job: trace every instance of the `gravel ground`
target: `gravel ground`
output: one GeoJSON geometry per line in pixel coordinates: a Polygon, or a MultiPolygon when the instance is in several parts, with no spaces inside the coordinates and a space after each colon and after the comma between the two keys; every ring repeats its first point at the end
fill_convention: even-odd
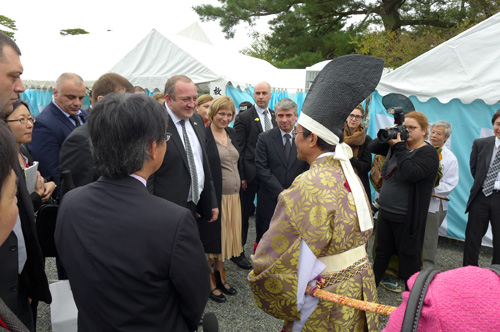
{"type": "MultiPolygon", "coordinates": [[[[239,268],[230,261],[226,261],[225,266],[227,273],[226,279],[230,285],[237,289],[238,293],[234,296],[227,296],[227,303],[219,304],[209,300],[205,312],[214,312],[218,319],[220,331],[229,332],[235,331],[262,332],[275,332],[280,331],[283,322],[266,314],[257,307],[246,278],[248,271],[239,268]]],[[[437,267],[443,271],[455,268],[461,267],[462,263],[463,243],[459,241],[444,238],[440,238],[438,248],[437,267]]],[[[38,316],[37,331],[43,332],[51,331],[50,308],[47,304],[41,303],[38,310],[38,316]]],[[[378,287],[379,302],[387,305],[398,306],[401,302],[401,294],[390,292],[382,287],[378,287]]],[[[492,256],[492,248],[483,247],[480,256],[480,266],[487,266],[491,264],[492,256]]],[[[57,275],[54,259],[48,259],[46,269],[49,280],[57,280],[57,275]]],[[[255,238],[255,226],[253,216],[250,221],[249,242],[255,238]]],[[[388,316],[380,316],[380,329],[386,326],[388,316]]],[[[244,249],[248,257],[253,249],[253,244],[247,243],[244,249]]],[[[369,247],[370,254],[373,241],[373,235],[369,247]]]]}

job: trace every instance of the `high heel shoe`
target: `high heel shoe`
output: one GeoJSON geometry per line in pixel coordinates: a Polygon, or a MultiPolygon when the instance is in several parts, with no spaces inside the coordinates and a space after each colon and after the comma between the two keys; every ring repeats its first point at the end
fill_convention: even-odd
{"type": "MultiPolygon", "coordinates": [[[[233,295],[237,294],[237,290],[230,286],[229,289],[224,286],[228,285],[229,286],[227,283],[227,282],[222,283],[221,275],[219,271],[218,270],[214,270],[214,272],[215,282],[218,289],[223,293],[227,295],[233,295]]],[[[223,274],[225,275],[225,270],[223,270],[223,274]]]]}

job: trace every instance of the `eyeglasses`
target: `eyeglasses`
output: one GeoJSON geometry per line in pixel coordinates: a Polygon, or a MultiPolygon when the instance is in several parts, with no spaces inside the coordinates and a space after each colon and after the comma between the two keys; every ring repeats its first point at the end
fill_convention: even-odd
{"type": "Polygon", "coordinates": [[[36,121],[36,118],[32,117],[28,117],[30,118],[24,118],[12,120],[5,120],[5,122],[14,122],[18,121],[22,124],[24,124],[24,125],[28,123],[28,121],[32,123],[33,125],[36,121]]]}
{"type": "Polygon", "coordinates": [[[172,134],[167,132],[165,135],[165,141],[168,142],[171,137],[172,134]]]}
{"type": "Polygon", "coordinates": [[[412,132],[416,129],[421,127],[415,126],[405,126],[408,130],[410,132],[412,132]]]}
{"type": "Polygon", "coordinates": [[[297,132],[295,128],[294,128],[291,133],[293,138],[294,138],[299,134],[304,132],[297,132]]]}
{"type": "Polygon", "coordinates": [[[363,116],[359,115],[351,114],[350,113],[348,117],[351,119],[355,119],[354,118],[357,120],[362,120],[363,118],[363,116]]]}

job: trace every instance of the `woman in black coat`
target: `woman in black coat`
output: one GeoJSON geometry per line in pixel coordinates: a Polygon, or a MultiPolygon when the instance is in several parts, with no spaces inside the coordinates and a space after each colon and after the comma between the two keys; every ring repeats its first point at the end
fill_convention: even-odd
{"type": "Polygon", "coordinates": [[[367,135],[364,127],[362,124],[364,117],[364,110],[362,105],[358,105],[349,115],[344,126],[344,142],[350,146],[353,152],[353,156],[350,160],[353,167],[360,179],[363,185],[369,200],[371,203],[371,191],[368,176],[372,166],[372,157],[371,152],[367,149],[368,144],[372,141],[371,137],[367,135]]]}
{"type": "Polygon", "coordinates": [[[377,237],[378,241],[373,269],[377,286],[380,282],[388,266],[392,254],[397,254],[399,259],[399,277],[406,282],[409,277],[420,270],[421,255],[428,209],[432,191],[437,175],[439,164],[439,156],[434,147],[425,141],[428,135],[428,121],[425,114],[414,111],[406,114],[403,125],[407,128],[408,136],[404,142],[399,133],[396,138],[383,143],[377,138],[369,144],[370,152],[387,156],[382,168],[383,183],[378,200],[380,207],[377,228],[377,237]]]}

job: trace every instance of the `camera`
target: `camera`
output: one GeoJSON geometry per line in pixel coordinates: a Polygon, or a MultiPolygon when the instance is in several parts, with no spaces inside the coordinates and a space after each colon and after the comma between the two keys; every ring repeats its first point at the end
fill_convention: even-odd
{"type": "Polygon", "coordinates": [[[406,141],[409,135],[407,128],[403,124],[405,118],[403,108],[399,107],[394,107],[386,109],[389,114],[393,114],[394,120],[395,125],[388,129],[380,129],[377,136],[380,141],[384,143],[392,139],[396,139],[398,133],[400,133],[400,137],[402,141],[406,141]]]}

